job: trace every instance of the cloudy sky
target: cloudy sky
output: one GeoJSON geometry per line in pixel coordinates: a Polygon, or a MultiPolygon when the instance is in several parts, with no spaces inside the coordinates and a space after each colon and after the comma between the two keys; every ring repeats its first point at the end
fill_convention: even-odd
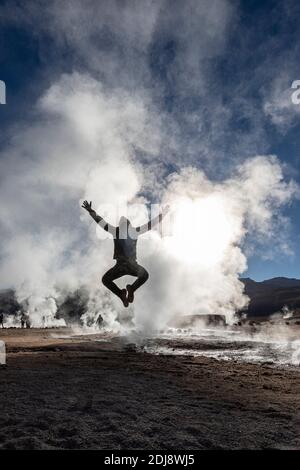
{"type": "MultiPolygon", "coordinates": [[[[105,155],[107,172],[112,176],[116,173],[127,141],[133,158],[121,168],[130,183],[123,197],[158,202],[167,177],[189,166],[204,172],[209,180],[217,183],[228,180],[248,158],[263,155],[276,155],[285,181],[299,181],[300,105],[294,105],[290,99],[292,82],[300,78],[300,3],[296,0],[277,1],[233,0],[145,0],[137,1],[91,0],[15,1],[0,1],[0,79],[5,81],[7,89],[7,104],[0,106],[1,198],[1,230],[8,252],[32,244],[32,238],[18,245],[19,232],[13,242],[11,236],[17,224],[24,234],[28,230],[39,238],[41,222],[48,227],[42,237],[56,250],[48,224],[60,226],[60,238],[69,222],[83,236],[83,226],[76,228],[70,214],[70,201],[74,201],[74,212],[79,217],[79,197],[93,195],[93,185],[101,184],[102,167],[92,169],[91,162],[95,163],[94,152],[105,155]],[[91,183],[87,194],[85,177],[96,181],[91,183]],[[77,185],[81,190],[80,194],[75,191],[77,185]],[[135,167],[133,174],[130,165],[135,167]]],[[[248,236],[243,241],[248,258],[248,271],[243,274],[258,280],[276,276],[300,277],[300,220],[296,186],[290,186],[290,195],[270,226],[272,237],[248,236]]],[[[62,247],[61,257],[71,257],[79,238],[75,233],[73,242],[68,231],[68,247],[62,247]]]]}

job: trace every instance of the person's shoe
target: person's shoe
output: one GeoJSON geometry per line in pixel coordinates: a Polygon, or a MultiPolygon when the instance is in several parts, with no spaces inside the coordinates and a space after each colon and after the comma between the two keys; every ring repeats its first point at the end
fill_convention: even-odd
{"type": "Polygon", "coordinates": [[[128,295],[127,299],[128,297],[128,302],[131,303],[134,301],[134,291],[131,285],[128,285],[126,286],[128,295]]]}
{"type": "Polygon", "coordinates": [[[124,307],[128,307],[129,303],[128,304],[127,293],[126,289],[122,289],[121,291],[121,295],[120,297],[123,303],[124,307]]]}

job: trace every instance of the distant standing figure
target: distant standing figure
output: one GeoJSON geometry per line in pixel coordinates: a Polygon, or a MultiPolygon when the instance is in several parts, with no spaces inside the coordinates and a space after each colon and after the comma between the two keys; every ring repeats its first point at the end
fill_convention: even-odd
{"type": "Polygon", "coordinates": [[[121,299],[125,307],[134,300],[134,292],[146,282],[149,276],[145,268],[137,263],[137,258],[136,247],[138,237],[150,230],[161,221],[169,209],[167,205],[165,211],[143,225],[138,227],[133,227],[128,219],[124,217],[120,217],[119,225],[115,227],[109,224],[92,209],[92,202],[84,201],[82,206],[100,226],[114,237],[114,258],[116,262],[115,266],[108,270],[102,278],[103,284],[117,296],[121,299]],[[138,277],[132,285],[127,285],[125,289],[121,289],[112,281],[126,275],[138,277]]]}
{"type": "Polygon", "coordinates": [[[25,328],[26,324],[26,317],[25,313],[22,313],[21,316],[21,328],[25,328]]]}
{"type": "Polygon", "coordinates": [[[31,325],[30,320],[28,316],[26,316],[26,320],[25,325],[26,323],[26,328],[31,328],[31,325]]]}
{"type": "Polygon", "coordinates": [[[3,313],[0,313],[0,325],[3,329],[4,327],[4,317],[3,313]]]}

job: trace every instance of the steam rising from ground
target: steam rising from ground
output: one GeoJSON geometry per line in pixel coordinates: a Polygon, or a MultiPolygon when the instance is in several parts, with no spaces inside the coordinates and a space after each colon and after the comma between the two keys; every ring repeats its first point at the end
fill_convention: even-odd
{"type": "Polygon", "coordinates": [[[277,366],[299,366],[300,362],[300,343],[298,339],[298,333],[297,329],[291,329],[284,325],[277,324],[273,326],[267,323],[260,325],[251,328],[245,324],[243,329],[237,328],[205,328],[205,324],[199,325],[193,329],[183,330],[184,329],[166,331],[158,338],[151,338],[147,340],[140,346],[141,350],[154,354],[166,354],[196,356],[200,355],[222,360],[232,360],[246,362],[271,364],[277,366]]]}
{"type": "MultiPolygon", "coordinates": [[[[153,165],[148,174],[148,167],[138,153],[146,153],[159,162],[160,143],[164,138],[157,116],[146,96],[130,95],[120,90],[111,94],[104,90],[100,83],[88,76],[76,73],[64,76],[47,91],[38,104],[37,110],[43,118],[18,131],[0,164],[6,177],[1,186],[1,199],[8,202],[1,205],[2,232],[5,240],[2,248],[1,283],[16,286],[18,300],[27,303],[27,309],[34,326],[41,326],[43,316],[55,315],[56,309],[55,301],[70,291],[86,285],[90,298],[88,315],[97,319],[100,313],[111,327],[118,328],[124,312],[119,300],[108,294],[100,283],[101,276],[112,264],[112,240],[99,240],[96,236],[96,225],[80,207],[80,201],[86,198],[94,201],[96,207],[105,204],[124,206],[129,203],[139,203],[141,208],[132,217],[133,225],[147,221],[146,198],[143,189],[144,182],[153,177],[153,165]]],[[[291,200],[295,192],[294,184],[284,182],[281,166],[275,156],[258,156],[247,160],[236,168],[231,178],[221,182],[210,181],[199,168],[183,166],[179,171],[171,173],[162,184],[154,187],[152,198],[160,196],[162,202],[171,204],[173,212],[172,236],[161,237],[154,231],[139,240],[139,261],[150,271],[150,281],[136,295],[136,301],[129,314],[133,317],[136,326],[147,331],[162,327],[172,318],[187,313],[224,314],[230,322],[236,310],[248,305],[238,276],[246,269],[247,261],[242,249],[246,233],[269,240],[280,232],[280,208],[291,200]]],[[[115,223],[110,214],[105,214],[109,222],[115,223]]]]}
{"type": "Polygon", "coordinates": [[[209,181],[203,172],[194,168],[187,168],[176,174],[170,176],[164,198],[173,208],[172,236],[159,241],[154,234],[150,240],[144,256],[144,264],[149,266],[153,279],[150,283],[151,287],[146,294],[138,298],[136,319],[149,328],[154,324],[164,325],[167,320],[185,314],[221,314],[226,316],[228,323],[232,322],[236,311],[247,307],[248,299],[243,293],[243,285],[239,280],[239,275],[247,268],[247,260],[242,248],[246,233],[251,232],[252,235],[265,236],[268,240],[274,234],[273,223],[279,207],[288,202],[293,193],[293,185],[284,183],[280,167],[275,157],[265,157],[261,156],[248,160],[237,169],[235,175],[229,180],[219,184],[209,181]]]}

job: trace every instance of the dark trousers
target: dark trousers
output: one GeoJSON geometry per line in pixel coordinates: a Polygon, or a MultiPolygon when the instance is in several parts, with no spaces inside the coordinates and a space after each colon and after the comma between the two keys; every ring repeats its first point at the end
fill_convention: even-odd
{"type": "Polygon", "coordinates": [[[131,275],[137,277],[136,281],[132,285],[132,289],[135,291],[145,283],[148,279],[149,275],[145,268],[138,264],[135,260],[131,260],[130,258],[122,258],[117,260],[115,266],[110,269],[103,275],[102,280],[103,284],[116,295],[119,297],[121,296],[121,290],[113,281],[125,275],[131,275]]]}

